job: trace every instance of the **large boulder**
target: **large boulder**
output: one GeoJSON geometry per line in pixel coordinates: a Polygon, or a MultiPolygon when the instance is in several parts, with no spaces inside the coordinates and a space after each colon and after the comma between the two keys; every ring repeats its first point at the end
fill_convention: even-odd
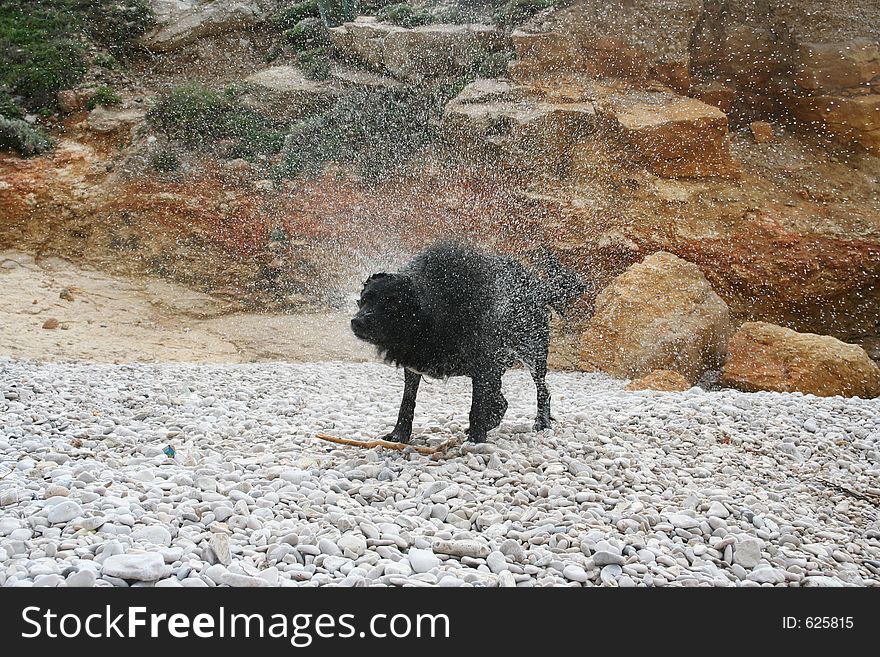
{"type": "Polygon", "coordinates": [[[243,85],[244,92],[239,100],[243,105],[276,119],[292,121],[317,112],[330,106],[342,92],[342,86],[334,80],[318,81],[307,78],[299,67],[282,65],[262,70],[246,78],[243,85]]]}
{"type": "Polygon", "coordinates": [[[155,27],[141,38],[141,44],[150,51],[170,51],[178,49],[201,38],[253,27],[266,19],[271,3],[267,0],[247,0],[232,2],[221,0],[153,0],[152,5],[157,21],[155,27]]]}
{"type": "Polygon", "coordinates": [[[729,343],[729,353],[723,368],[721,381],[723,385],[746,391],[802,392],[822,396],[855,396],[870,398],[880,396],[880,369],[860,346],[845,343],[830,336],[796,332],[790,329],[764,322],[747,322],[738,329],[729,343]]]}
{"type": "Polygon", "coordinates": [[[727,305],[712,289],[697,266],[669,253],[658,252],[633,265],[597,295],[594,313],[581,337],[580,350],[580,365],[587,370],[600,370],[620,378],[636,378],[660,369],[677,371],[693,384],[704,372],[719,366],[723,362],[731,329],[727,305]]]}
{"type": "Polygon", "coordinates": [[[379,21],[373,17],[362,16],[329,31],[331,40],[335,48],[348,58],[361,61],[372,66],[383,68],[396,78],[416,82],[440,76],[452,75],[473,67],[489,53],[503,49],[506,41],[502,32],[492,26],[477,24],[436,24],[405,28],[379,21]]]}
{"type": "Polygon", "coordinates": [[[525,88],[503,80],[491,79],[479,79],[465,87],[445,108],[444,127],[449,138],[460,146],[460,152],[466,155],[487,155],[499,162],[540,171],[554,171],[568,162],[573,147],[587,134],[595,129],[595,109],[591,102],[551,102],[543,98],[531,96],[525,88]]]}
{"type": "Polygon", "coordinates": [[[610,117],[623,140],[654,174],[665,177],[682,178],[716,176],[736,176],[738,168],[730,153],[727,117],[719,108],[692,98],[661,91],[630,91],[613,95],[608,102],[600,106],[601,113],[610,117]]]}
{"type": "Polygon", "coordinates": [[[630,0],[624,3],[601,0],[581,0],[572,6],[555,12],[549,16],[540,16],[513,34],[520,62],[517,66],[520,75],[528,75],[542,70],[550,74],[565,71],[585,71],[596,75],[660,80],[677,90],[684,91],[689,87],[689,42],[702,13],[703,0],[630,0]]]}

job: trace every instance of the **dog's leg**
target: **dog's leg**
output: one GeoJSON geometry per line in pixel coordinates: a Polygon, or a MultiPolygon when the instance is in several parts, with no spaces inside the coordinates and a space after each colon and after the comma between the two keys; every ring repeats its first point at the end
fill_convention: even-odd
{"type": "Polygon", "coordinates": [[[535,422],[533,426],[533,431],[541,431],[551,427],[550,404],[550,396],[545,382],[545,378],[547,371],[547,365],[549,334],[549,330],[545,321],[543,328],[546,336],[542,339],[538,354],[536,354],[535,362],[531,368],[531,373],[537,389],[537,414],[535,422]]]}
{"type": "Polygon", "coordinates": [[[492,400],[487,420],[488,420],[488,430],[491,430],[499,426],[508,408],[508,403],[502,392],[499,389],[497,396],[492,400]]]}
{"type": "Polygon", "coordinates": [[[501,376],[497,373],[488,373],[472,377],[473,386],[472,403],[469,418],[468,440],[475,443],[481,443],[486,441],[486,433],[499,425],[508,405],[501,392],[501,376]]]}
{"type": "Polygon", "coordinates": [[[419,385],[421,379],[421,375],[409,369],[404,368],[405,380],[405,387],[396,425],[392,432],[382,437],[383,440],[406,443],[411,438],[416,398],[419,385]]]}

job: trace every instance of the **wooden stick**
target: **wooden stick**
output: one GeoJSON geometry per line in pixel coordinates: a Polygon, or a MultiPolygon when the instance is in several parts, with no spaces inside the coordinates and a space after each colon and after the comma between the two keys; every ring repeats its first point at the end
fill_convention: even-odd
{"type": "Polygon", "coordinates": [[[317,433],[314,437],[327,441],[339,444],[354,446],[362,448],[369,449],[377,446],[402,451],[409,448],[420,453],[429,455],[437,453],[441,449],[431,447],[410,445],[403,443],[386,441],[379,439],[364,441],[337,437],[322,433],[317,433]]]}

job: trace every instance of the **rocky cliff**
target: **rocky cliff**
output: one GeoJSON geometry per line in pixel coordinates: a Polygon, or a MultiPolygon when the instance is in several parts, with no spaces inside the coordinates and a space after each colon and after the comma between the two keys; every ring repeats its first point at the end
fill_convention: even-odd
{"type": "MultiPolygon", "coordinates": [[[[56,150],[35,159],[0,156],[0,244],[77,255],[106,266],[152,271],[261,308],[337,301],[367,269],[402,258],[433,237],[460,234],[521,253],[544,243],[593,281],[597,292],[629,266],[660,250],[693,263],[729,308],[731,323],[757,319],[862,344],[875,359],[880,355],[880,93],[880,6],[868,0],[826,2],[686,0],[607,2],[581,0],[569,5],[534,7],[512,19],[490,3],[431,4],[405,16],[386,10],[326,29],[312,5],[262,1],[231,3],[154,0],[154,22],[122,69],[89,74],[65,95],[48,124],[56,139],[56,150]],[[112,82],[121,94],[121,104],[88,110],[89,91],[112,82]],[[195,137],[169,125],[196,112],[208,117],[195,137]],[[173,96],[175,90],[194,81],[215,92],[173,96]]],[[[569,317],[574,331],[589,315],[569,317]]]]}

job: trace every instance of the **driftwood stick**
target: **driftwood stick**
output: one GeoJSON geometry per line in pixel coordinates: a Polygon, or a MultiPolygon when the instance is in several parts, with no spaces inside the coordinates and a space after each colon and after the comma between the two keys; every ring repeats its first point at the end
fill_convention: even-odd
{"type": "Polygon", "coordinates": [[[410,445],[403,443],[386,441],[379,439],[364,441],[338,437],[322,433],[317,433],[314,437],[327,441],[339,444],[354,446],[367,449],[375,447],[382,447],[402,451],[409,448],[422,454],[432,455],[440,451],[440,448],[410,445]]]}

